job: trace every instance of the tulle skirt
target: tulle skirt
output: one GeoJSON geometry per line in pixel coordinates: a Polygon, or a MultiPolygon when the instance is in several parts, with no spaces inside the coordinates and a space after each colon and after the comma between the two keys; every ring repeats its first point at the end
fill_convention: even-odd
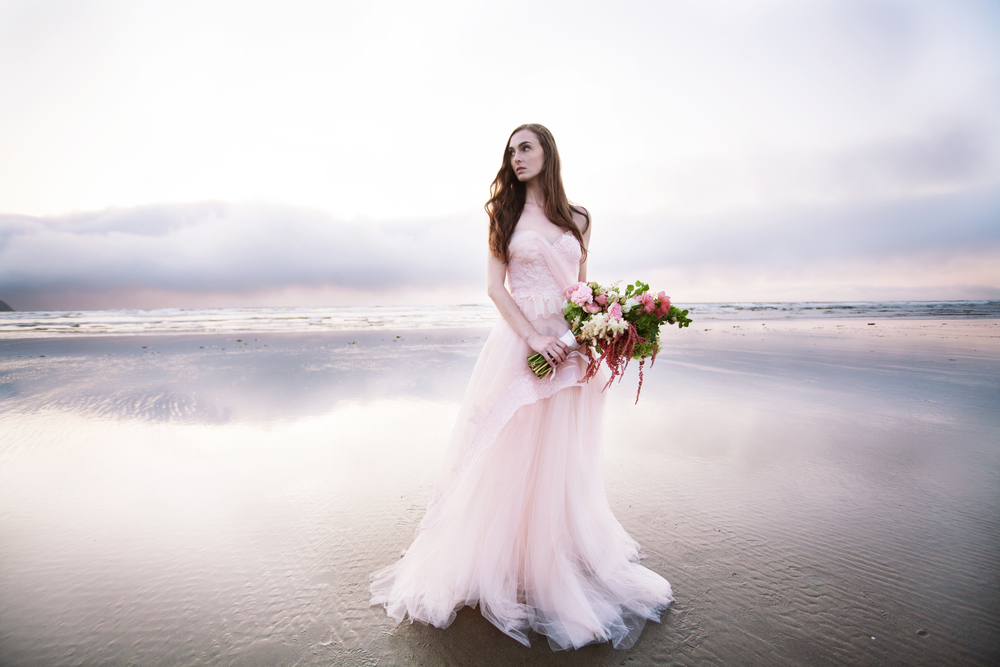
{"type": "MultiPolygon", "coordinates": [[[[538,380],[526,370],[527,346],[503,321],[491,335],[478,362],[457,423],[448,462],[417,537],[399,561],[372,575],[371,604],[381,604],[397,623],[407,618],[445,629],[463,605],[476,606],[500,630],[528,646],[528,629],[546,635],[553,649],[576,648],[594,642],[612,642],[617,649],[633,645],[647,619],[656,620],[673,599],[668,581],[638,564],[640,548],[613,516],[605,494],[600,440],[603,400],[601,377],[580,385],[584,363],[579,356],[561,365],[553,379],[538,380]]],[[[557,333],[566,326],[561,317],[534,323],[537,329],[557,333]]]]}

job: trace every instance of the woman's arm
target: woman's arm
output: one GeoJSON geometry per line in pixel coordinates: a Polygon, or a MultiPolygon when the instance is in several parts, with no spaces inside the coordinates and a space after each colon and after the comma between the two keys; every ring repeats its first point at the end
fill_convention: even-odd
{"type": "Polygon", "coordinates": [[[506,288],[504,283],[506,276],[506,265],[490,253],[487,264],[487,288],[488,294],[504,319],[518,335],[524,339],[532,350],[541,354],[552,362],[560,363],[566,359],[568,347],[557,338],[539,334],[525,317],[506,288]]]}
{"type": "MultiPolygon", "coordinates": [[[[588,212],[584,214],[574,212],[574,221],[582,231],[584,247],[589,249],[590,245],[590,240],[592,225],[592,220],[588,212]]],[[[582,282],[586,282],[587,278],[587,261],[585,258],[580,265],[578,281],[582,282]]]]}

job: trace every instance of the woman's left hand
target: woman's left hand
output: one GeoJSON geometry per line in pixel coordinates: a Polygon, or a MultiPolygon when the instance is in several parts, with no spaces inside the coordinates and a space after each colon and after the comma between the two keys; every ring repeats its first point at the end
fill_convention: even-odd
{"type": "Polygon", "coordinates": [[[566,360],[569,349],[559,338],[551,336],[547,336],[536,333],[528,338],[526,342],[532,350],[540,354],[554,367],[566,360]]]}

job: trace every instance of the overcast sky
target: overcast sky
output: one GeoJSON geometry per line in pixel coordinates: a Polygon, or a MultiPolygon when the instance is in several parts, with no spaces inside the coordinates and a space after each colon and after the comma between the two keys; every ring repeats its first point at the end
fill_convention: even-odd
{"type": "Polygon", "coordinates": [[[642,278],[681,301],[1000,298],[1000,2],[959,0],[859,1],[515,2],[61,2],[0,0],[0,297],[17,309],[441,302],[484,301],[485,200],[511,128],[526,121],[547,124],[559,143],[567,192],[595,215],[591,274],[602,280],[642,278]]]}

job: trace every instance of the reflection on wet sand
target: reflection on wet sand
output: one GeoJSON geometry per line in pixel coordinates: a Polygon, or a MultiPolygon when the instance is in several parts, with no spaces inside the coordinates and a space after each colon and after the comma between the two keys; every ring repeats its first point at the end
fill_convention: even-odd
{"type": "Polygon", "coordinates": [[[26,665],[129,664],[458,664],[617,664],[628,658],[647,663],[810,664],[823,662],[991,664],[1000,655],[999,454],[1000,328],[995,321],[866,323],[828,320],[818,324],[720,323],[672,336],[633,407],[634,376],[611,390],[605,437],[609,497],[618,517],[646,549],[646,565],[671,580],[678,602],[626,653],[595,645],[572,653],[552,654],[543,640],[526,650],[467,609],[446,632],[418,625],[395,628],[380,609],[367,607],[367,576],[406,548],[419,522],[462,391],[485,335],[482,330],[273,335],[113,337],[0,341],[0,663],[26,665]]]}

